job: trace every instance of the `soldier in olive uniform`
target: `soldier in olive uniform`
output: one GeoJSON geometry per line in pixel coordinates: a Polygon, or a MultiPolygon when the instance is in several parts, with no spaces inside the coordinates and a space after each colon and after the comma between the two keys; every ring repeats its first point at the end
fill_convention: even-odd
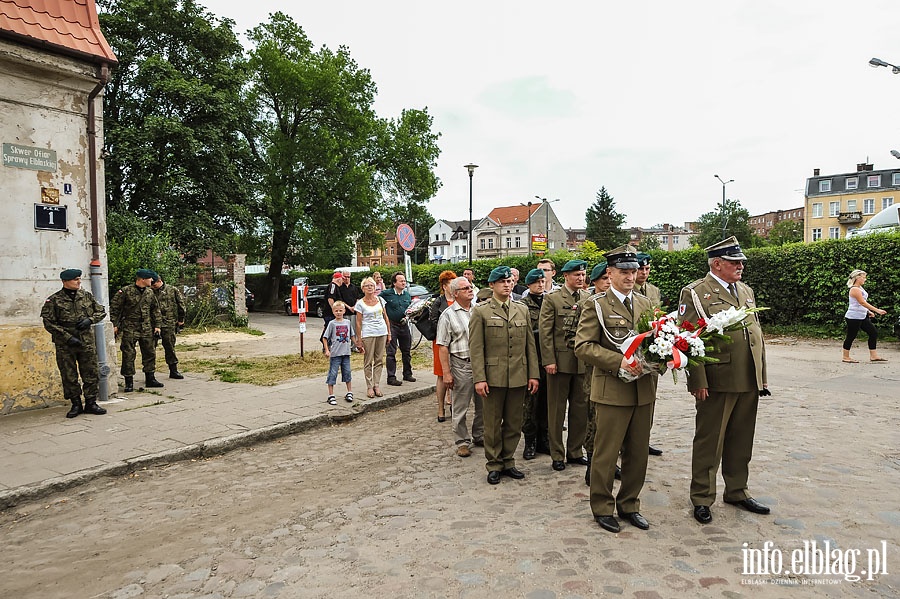
{"type": "MultiPolygon", "coordinates": [[[[640,251],[637,256],[639,267],[636,274],[635,287],[635,291],[643,295],[649,299],[653,307],[658,308],[663,308],[663,304],[661,290],[656,286],[648,282],[649,275],[651,270],[650,263],[653,260],[651,255],[640,251]]],[[[663,451],[651,445],[648,449],[650,455],[657,456],[662,455],[663,451]]]]}
{"type": "Polygon", "coordinates": [[[535,393],[539,385],[539,369],[534,338],[530,328],[528,310],[522,303],[509,300],[513,283],[509,267],[501,266],[491,271],[487,282],[493,291],[492,298],[472,308],[469,324],[470,357],[476,393],[484,398],[484,444],[488,484],[499,484],[501,475],[520,480],[526,476],[515,467],[514,453],[522,433],[523,407],[526,392],[535,393]]]}
{"type": "MultiPolygon", "coordinates": [[[[745,321],[746,328],[726,333],[733,341],[721,347],[721,352],[706,354],[720,361],[688,368],[688,390],[696,397],[696,418],[692,457],[692,478],[690,495],[696,520],[704,524],[713,520],[710,508],[716,497],[716,478],[720,462],[725,485],[723,500],[757,514],[769,514],[770,508],[753,499],[748,490],[749,464],[751,460],[759,396],[768,395],[764,339],[757,315],[752,313],[745,321]]],[[[680,321],[694,322],[730,308],[756,308],[754,291],[741,281],[745,258],[736,238],[732,237],[706,248],[710,272],[702,279],[695,281],[682,289],[679,304],[680,321]]]]}
{"type": "Polygon", "coordinates": [[[648,458],[647,449],[655,403],[658,374],[645,374],[629,383],[618,377],[620,369],[634,376],[642,375],[641,363],[627,360],[619,347],[632,333],[641,314],[652,308],[645,296],[633,292],[635,273],[638,267],[635,248],[622,246],[606,254],[611,284],[609,291],[587,303],[578,326],[575,347],[577,357],[594,366],[590,399],[594,404],[596,433],[593,456],[591,461],[590,498],[591,509],[597,523],[606,530],[619,533],[620,527],[613,511],[637,528],[646,530],[650,525],[640,513],[639,495],[645,480],[648,458]],[[615,467],[621,451],[621,485],[617,494],[613,495],[615,467]]]}
{"type": "MultiPolygon", "coordinates": [[[[546,377],[544,371],[540,368],[540,385],[537,393],[530,393],[526,395],[524,407],[524,420],[523,424],[524,444],[523,459],[528,460],[534,459],[537,453],[550,454],[548,432],[546,392],[546,377]]],[[[538,360],[540,363],[540,353],[538,324],[543,298],[545,275],[544,271],[536,268],[528,272],[525,278],[526,288],[528,292],[520,301],[528,308],[531,328],[535,339],[538,360]]]]}
{"type": "Polygon", "coordinates": [[[125,378],[125,392],[134,391],[133,379],[135,372],[134,363],[136,358],[135,343],[140,346],[145,383],[147,388],[158,388],[164,385],[155,379],[155,359],[154,334],[160,334],[161,313],[152,286],[153,271],[146,269],[139,269],[136,274],[135,284],[121,288],[112,298],[110,304],[111,319],[116,335],[121,334],[122,363],[120,372],[125,378]]]}
{"type": "Polygon", "coordinates": [[[55,347],[57,364],[60,371],[65,398],[73,405],[65,417],[73,418],[82,413],[101,415],[107,411],[98,405],[99,391],[99,372],[95,341],[91,326],[101,322],[106,316],[105,309],[94,298],[92,294],[81,289],[81,269],[68,269],[61,272],[62,289],[47,298],[41,312],[44,327],[51,335],[55,347]],[[84,407],[81,400],[82,389],[79,385],[79,370],[83,385],[84,407]]]}
{"type": "Polygon", "coordinates": [[[184,377],[178,370],[178,359],[175,351],[176,335],[178,329],[184,325],[185,315],[185,301],[182,292],[174,286],[166,285],[160,275],[154,272],[152,287],[159,305],[161,315],[160,328],[160,336],[164,350],[166,363],[168,364],[171,379],[183,379],[184,377]]]}
{"type": "Polygon", "coordinates": [[[576,358],[574,351],[574,338],[578,320],[578,302],[586,296],[582,291],[585,275],[586,262],[579,260],[570,260],[561,268],[566,283],[561,287],[547,294],[544,298],[539,321],[539,333],[542,365],[547,374],[548,427],[553,470],[560,471],[566,469],[566,463],[586,466],[589,462],[582,452],[586,432],[588,408],[583,381],[585,369],[584,363],[576,358]],[[563,428],[568,408],[568,436],[564,445],[563,438],[563,428]]]}

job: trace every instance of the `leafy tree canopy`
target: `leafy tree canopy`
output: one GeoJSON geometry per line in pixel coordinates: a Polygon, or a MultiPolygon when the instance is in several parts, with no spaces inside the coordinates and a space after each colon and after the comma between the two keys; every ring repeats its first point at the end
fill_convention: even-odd
{"type": "Polygon", "coordinates": [[[725,200],[725,232],[723,236],[723,222],[721,209],[703,214],[697,221],[697,228],[698,234],[692,237],[691,241],[692,245],[702,248],[708,247],[723,239],[734,235],[743,247],[753,247],[760,244],[749,225],[750,212],[743,208],[738,200],[725,200]]]}
{"type": "Polygon", "coordinates": [[[626,218],[624,214],[618,213],[615,209],[614,198],[609,195],[604,186],[597,192],[595,202],[586,210],[586,239],[595,243],[597,247],[606,250],[613,249],[629,241],[629,232],[622,228],[626,218]]]}
{"type": "Polygon", "coordinates": [[[803,242],[803,224],[792,220],[782,220],[775,224],[769,232],[768,241],[769,245],[784,245],[788,243],[803,242]]]}

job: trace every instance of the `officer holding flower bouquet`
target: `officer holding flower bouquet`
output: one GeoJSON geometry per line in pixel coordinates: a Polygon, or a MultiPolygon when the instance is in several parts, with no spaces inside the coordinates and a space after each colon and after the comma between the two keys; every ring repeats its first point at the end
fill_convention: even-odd
{"type": "Polygon", "coordinates": [[[605,254],[611,287],[605,294],[595,294],[593,301],[585,302],[575,338],[575,356],[593,367],[590,400],[594,405],[596,434],[590,468],[590,501],[592,512],[598,524],[607,531],[619,533],[620,526],[614,512],[637,528],[647,530],[650,523],[641,515],[639,495],[645,480],[648,461],[648,446],[656,396],[658,374],[643,372],[640,362],[625,358],[620,346],[633,332],[642,314],[653,309],[650,301],[643,295],[633,292],[638,264],[635,248],[625,245],[605,254]],[[612,495],[617,460],[621,450],[621,485],[617,495],[612,495]],[[619,377],[620,369],[637,378],[627,382],[619,377]]]}
{"type": "MultiPolygon", "coordinates": [[[[710,508],[716,497],[717,474],[720,462],[725,485],[723,500],[756,514],[769,514],[770,508],[753,499],[748,489],[749,464],[751,460],[759,395],[768,395],[764,341],[757,314],[749,314],[744,321],[745,328],[724,331],[733,340],[706,354],[719,361],[688,367],[688,389],[696,397],[696,423],[692,457],[692,478],[690,494],[695,520],[704,524],[713,520],[710,508]]],[[[705,277],[690,284],[681,291],[679,305],[679,324],[689,320],[693,325],[727,309],[756,308],[753,290],[741,280],[746,257],[733,236],[706,248],[710,272],[705,277]]]]}

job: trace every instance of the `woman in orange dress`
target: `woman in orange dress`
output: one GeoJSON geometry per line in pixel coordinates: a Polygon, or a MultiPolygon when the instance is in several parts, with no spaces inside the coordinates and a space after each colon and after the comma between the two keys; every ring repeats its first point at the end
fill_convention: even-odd
{"type": "MultiPolygon", "coordinates": [[[[437,326],[437,322],[442,312],[453,303],[453,299],[449,283],[458,277],[453,271],[445,270],[439,276],[440,297],[432,305],[430,310],[429,319],[433,321],[435,330],[437,326]]],[[[436,343],[433,339],[432,347],[434,362],[433,372],[436,376],[436,390],[438,409],[437,422],[446,422],[445,405],[450,405],[450,390],[446,388],[443,378],[443,374],[436,343]]]]}

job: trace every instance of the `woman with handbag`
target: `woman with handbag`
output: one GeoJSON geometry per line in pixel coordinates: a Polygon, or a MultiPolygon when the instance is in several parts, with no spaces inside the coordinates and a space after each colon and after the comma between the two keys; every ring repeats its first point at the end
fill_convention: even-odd
{"type": "MultiPolygon", "coordinates": [[[[457,276],[453,271],[445,270],[439,276],[440,296],[432,303],[429,313],[429,321],[433,322],[432,330],[436,331],[438,320],[441,314],[454,301],[450,288],[450,284],[457,276]]],[[[434,360],[433,372],[436,376],[436,390],[438,409],[437,422],[446,422],[445,405],[451,405],[450,390],[444,385],[443,374],[436,343],[432,337],[432,348],[434,360]]]]}
{"type": "Polygon", "coordinates": [[[364,357],[364,372],[367,388],[367,398],[384,396],[380,389],[380,384],[385,355],[386,343],[390,341],[390,325],[384,305],[385,301],[376,294],[376,284],[372,277],[366,277],[360,285],[365,296],[356,302],[356,327],[363,344],[364,357]]]}

